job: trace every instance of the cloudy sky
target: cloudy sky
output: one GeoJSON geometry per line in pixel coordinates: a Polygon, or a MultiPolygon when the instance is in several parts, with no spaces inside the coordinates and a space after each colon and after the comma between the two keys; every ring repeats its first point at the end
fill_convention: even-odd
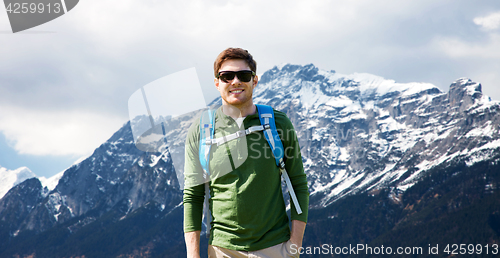
{"type": "Polygon", "coordinates": [[[10,169],[26,166],[39,176],[50,176],[67,168],[78,158],[89,155],[128,120],[128,99],[140,87],[164,76],[186,69],[195,67],[206,98],[213,98],[218,94],[213,86],[212,63],[219,52],[228,47],[241,47],[249,50],[258,62],[258,74],[282,63],[305,64],[312,63],[323,70],[333,70],[343,74],[358,72],[370,73],[401,82],[429,82],[446,91],[451,83],[460,77],[468,77],[483,84],[483,92],[495,100],[500,100],[500,1],[421,0],[417,1],[383,0],[344,0],[273,1],[265,0],[243,1],[207,0],[83,0],[71,11],[55,20],[23,32],[12,33],[8,17],[2,4],[0,11],[0,166],[10,169]]]}

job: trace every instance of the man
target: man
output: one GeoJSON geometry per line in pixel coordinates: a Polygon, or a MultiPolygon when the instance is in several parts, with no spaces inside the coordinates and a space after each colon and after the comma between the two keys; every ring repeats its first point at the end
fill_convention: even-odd
{"type": "MultiPolygon", "coordinates": [[[[285,165],[303,213],[298,214],[292,203],[291,208],[292,227],[291,232],[281,189],[281,181],[279,169],[276,165],[269,146],[261,132],[246,135],[248,156],[240,166],[231,165],[234,170],[210,181],[210,210],[212,218],[208,252],[209,257],[253,257],[299,257],[292,252],[302,245],[302,240],[307,220],[309,195],[298,142],[293,126],[284,113],[274,110],[277,129],[285,150],[285,165]]],[[[260,125],[257,109],[253,102],[252,94],[258,82],[256,71],[256,63],[248,51],[238,48],[228,48],[219,54],[214,64],[215,85],[220,93],[223,106],[216,111],[215,120],[215,137],[227,135],[232,128],[249,127],[260,125]]],[[[204,184],[184,188],[184,229],[188,257],[199,257],[199,246],[203,203],[205,191],[204,184]]],[[[191,126],[186,141],[186,157],[185,170],[186,178],[202,171],[199,159],[200,124],[199,120],[191,126]]],[[[231,154],[224,146],[211,151],[210,162],[210,170],[217,174],[219,161],[231,154]]],[[[230,159],[236,160],[237,156],[230,159]]]]}

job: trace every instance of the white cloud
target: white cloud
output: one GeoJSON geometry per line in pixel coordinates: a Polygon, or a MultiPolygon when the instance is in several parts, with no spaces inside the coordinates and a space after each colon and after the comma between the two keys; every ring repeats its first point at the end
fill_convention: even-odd
{"type": "Polygon", "coordinates": [[[0,106],[0,132],[2,132],[15,150],[21,154],[42,155],[73,155],[78,156],[87,155],[105,141],[116,131],[122,126],[126,119],[107,115],[80,111],[59,110],[55,111],[42,111],[10,106],[0,106]]]}
{"type": "MultiPolygon", "coordinates": [[[[332,69],[343,73],[368,72],[402,82],[413,81],[430,82],[444,88],[460,77],[478,75],[474,80],[482,82],[484,91],[498,86],[497,67],[491,65],[500,59],[500,38],[495,31],[481,32],[471,21],[486,29],[497,26],[492,15],[484,16],[485,11],[498,10],[498,1],[464,2],[423,0],[415,1],[384,0],[378,1],[361,0],[357,1],[291,0],[287,1],[199,0],[171,1],[149,0],[88,0],[80,1],[76,7],[65,15],[24,33],[0,35],[0,102],[4,106],[0,111],[0,129],[11,141],[16,150],[23,153],[84,155],[100,144],[126,121],[128,97],[140,87],[164,76],[195,66],[203,89],[211,89],[211,98],[216,96],[211,68],[214,59],[219,52],[228,46],[238,46],[248,49],[259,63],[258,74],[283,62],[301,64],[313,63],[323,69],[332,69]],[[10,110],[14,105],[18,116],[10,110]]],[[[6,31],[10,29],[6,15],[0,8],[0,30],[6,31]]]]}
{"type": "Polygon", "coordinates": [[[478,82],[482,84],[483,93],[495,100],[500,100],[500,77],[498,73],[500,69],[500,34],[495,32],[491,32],[485,35],[483,41],[472,41],[467,38],[437,36],[429,45],[429,48],[434,49],[437,55],[442,55],[453,61],[449,62],[449,66],[460,64],[456,69],[459,71],[454,73],[457,80],[460,77],[467,77],[474,81],[478,82]]]}
{"type": "Polygon", "coordinates": [[[441,51],[447,55],[452,58],[459,58],[490,59],[496,59],[500,62],[500,34],[493,33],[488,36],[488,40],[481,42],[473,42],[467,41],[463,39],[454,37],[438,37],[434,40],[433,44],[441,51]]]}
{"type": "Polygon", "coordinates": [[[500,28],[500,12],[496,12],[482,17],[477,17],[473,19],[473,21],[475,24],[480,26],[486,30],[495,30],[499,28],[500,28]]]}

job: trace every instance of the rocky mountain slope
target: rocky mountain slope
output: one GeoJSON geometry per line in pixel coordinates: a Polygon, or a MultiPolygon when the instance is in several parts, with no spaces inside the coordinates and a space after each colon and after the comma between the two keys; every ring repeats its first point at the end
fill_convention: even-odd
{"type": "Polygon", "coordinates": [[[500,147],[500,104],[481,93],[481,84],[462,78],[451,84],[449,92],[445,93],[431,84],[419,83],[402,84],[376,76],[368,74],[341,75],[334,72],[322,71],[312,65],[303,66],[286,65],[281,68],[276,67],[263,75],[255,93],[257,102],[270,105],[289,114],[298,134],[309,179],[311,193],[315,201],[313,205],[325,206],[347,194],[391,186],[398,192],[404,191],[417,182],[424,172],[444,162],[459,158],[467,159],[468,164],[489,159],[495,150],[500,147]]]}
{"type": "MultiPolygon", "coordinates": [[[[340,231],[353,233],[365,224],[364,235],[351,234],[350,240],[369,242],[392,230],[404,221],[413,221],[409,211],[424,211],[433,199],[422,202],[428,194],[450,183],[449,178],[467,169],[473,170],[485,162],[495,167],[500,159],[499,103],[491,100],[481,92],[481,84],[462,78],[452,83],[447,93],[430,84],[422,83],[401,84],[369,74],[342,75],[332,71],[323,71],[312,65],[301,66],[288,64],[269,70],[263,74],[254,93],[255,103],[268,104],[287,113],[295,127],[300,143],[311,194],[311,221],[305,238],[322,242],[333,241],[340,231]],[[349,218],[353,214],[363,214],[367,206],[379,217],[359,217],[351,223],[336,224],[335,217],[349,218]],[[361,207],[351,204],[358,197],[357,203],[366,203],[361,207]],[[440,185],[430,185],[429,180],[440,181],[440,185]],[[451,176],[437,179],[432,175],[447,175],[451,176]],[[344,225],[352,225],[348,231],[344,225]],[[371,225],[379,225],[375,231],[371,225]],[[350,209],[359,209],[357,213],[350,209]]],[[[11,189],[0,201],[0,255],[32,255],[58,257],[85,255],[89,257],[112,257],[132,255],[138,257],[175,256],[183,253],[181,192],[170,153],[148,153],[136,149],[129,122],[127,123],[87,159],[65,171],[54,190],[46,191],[38,179],[27,180],[11,189]]],[[[168,121],[167,135],[181,143],[196,112],[168,121]]],[[[494,176],[490,179],[471,182],[482,191],[497,192],[497,182],[494,176]]]]}

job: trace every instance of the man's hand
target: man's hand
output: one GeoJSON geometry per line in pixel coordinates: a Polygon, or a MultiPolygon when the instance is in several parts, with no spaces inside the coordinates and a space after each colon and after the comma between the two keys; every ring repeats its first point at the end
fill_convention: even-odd
{"type": "Polygon", "coordinates": [[[291,243],[296,245],[298,247],[302,247],[302,242],[305,229],[306,225],[306,223],[302,221],[296,220],[292,220],[292,225],[290,241],[291,243]]]}
{"type": "Polygon", "coordinates": [[[201,231],[194,231],[190,232],[186,232],[185,234],[185,238],[187,253],[187,258],[200,258],[200,247],[199,249],[200,243],[200,235],[201,231]]]}

